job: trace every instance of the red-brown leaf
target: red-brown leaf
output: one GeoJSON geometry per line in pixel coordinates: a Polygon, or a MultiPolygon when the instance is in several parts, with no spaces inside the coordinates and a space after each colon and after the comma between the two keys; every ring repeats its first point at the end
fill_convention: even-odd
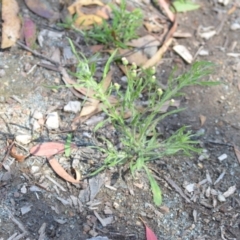
{"type": "Polygon", "coordinates": [[[145,224],[146,232],[146,240],[158,240],[156,236],[152,230],[146,225],[145,224]]]}
{"type": "Polygon", "coordinates": [[[25,0],[25,2],[28,8],[35,13],[40,16],[46,18],[50,20],[55,20],[59,18],[59,13],[53,11],[48,1],[46,0],[25,0]]]}
{"type": "MultiPolygon", "coordinates": [[[[65,149],[65,144],[60,142],[46,142],[44,143],[38,144],[35,146],[31,148],[30,152],[32,155],[39,156],[45,156],[47,157],[52,156],[59,153],[63,153],[65,149]]],[[[76,145],[72,144],[71,143],[71,147],[76,147],[76,145]]]]}
{"type": "Polygon", "coordinates": [[[23,29],[22,29],[25,41],[25,42],[28,47],[33,49],[34,45],[36,41],[37,35],[37,31],[35,23],[29,18],[25,18],[23,22],[23,29]]]}
{"type": "Polygon", "coordinates": [[[55,171],[56,174],[67,181],[73,183],[79,183],[79,180],[75,179],[65,171],[61,165],[59,164],[57,160],[53,158],[49,160],[49,163],[54,171],[55,171]]]}
{"type": "Polygon", "coordinates": [[[23,162],[25,160],[26,156],[22,155],[23,154],[18,153],[17,149],[15,145],[13,145],[11,149],[9,155],[10,153],[10,156],[14,158],[19,162],[23,162]]]}

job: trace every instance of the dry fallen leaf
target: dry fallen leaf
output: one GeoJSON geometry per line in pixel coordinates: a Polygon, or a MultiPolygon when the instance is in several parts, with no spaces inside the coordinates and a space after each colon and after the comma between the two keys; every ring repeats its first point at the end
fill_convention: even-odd
{"type": "Polygon", "coordinates": [[[75,21],[74,23],[75,27],[86,27],[96,24],[101,24],[102,22],[102,18],[98,16],[94,15],[88,15],[84,14],[84,15],[79,16],[75,21]]]}
{"type": "MultiPolygon", "coordinates": [[[[44,142],[46,143],[41,143],[36,145],[30,149],[30,153],[35,156],[45,156],[47,157],[52,156],[56,154],[63,153],[65,150],[65,143],[57,142],[44,142]]],[[[75,144],[71,144],[71,147],[74,148],[77,146],[75,144]]]]}
{"type": "Polygon", "coordinates": [[[153,57],[146,62],[145,63],[143,66],[144,69],[151,67],[157,64],[161,59],[163,55],[167,50],[168,48],[171,44],[173,39],[171,38],[169,38],[161,47],[153,57]]]}
{"type": "Polygon", "coordinates": [[[173,22],[175,18],[175,17],[174,13],[170,10],[170,1],[164,0],[158,0],[159,5],[163,8],[167,15],[169,19],[169,20],[173,22]]]}
{"type": "Polygon", "coordinates": [[[80,28],[89,28],[89,27],[94,25],[95,24],[101,24],[104,18],[105,19],[109,19],[111,11],[110,7],[104,5],[101,1],[97,0],[78,0],[68,7],[69,14],[73,16],[75,13],[78,17],[74,22],[75,27],[80,28]],[[96,5],[101,7],[89,8],[88,11],[84,11],[83,6],[87,6],[90,5],[96,5]]]}
{"type": "Polygon", "coordinates": [[[22,30],[23,34],[26,45],[28,47],[33,49],[36,41],[37,35],[37,31],[35,23],[29,18],[25,18],[23,19],[23,23],[22,30]]]}
{"type": "Polygon", "coordinates": [[[79,180],[75,179],[64,170],[63,168],[58,162],[55,158],[51,158],[53,159],[49,159],[49,163],[54,171],[55,171],[56,174],[65,180],[72,183],[79,183],[79,180]]]}
{"type": "Polygon", "coordinates": [[[83,7],[81,6],[93,5],[104,6],[104,5],[101,1],[97,0],[79,0],[75,1],[72,5],[71,4],[68,8],[69,13],[72,15],[73,15],[77,12],[75,11],[79,11],[76,9],[83,7]]]}
{"type": "Polygon", "coordinates": [[[130,52],[128,49],[119,49],[118,53],[121,55],[124,55],[130,64],[134,63],[138,66],[142,66],[143,65],[148,61],[149,61],[147,57],[143,52],[142,50],[138,50],[130,52]]]}
{"type": "Polygon", "coordinates": [[[158,240],[154,232],[149,228],[141,217],[139,217],[140,219],[143,223],[145,227],[146,231],[146,240],[158,240]]]}
{"type": "Polygon", "coordinates": [[[19,17],[18,16],[19,9],[18,4],[16,0],[2,0],[2,37],[1,48],[7,48],[13,46],[19,37],[20,36],[20,32],[21,22],[19,17]]]}
{"type": "Polygon", "coordinates": [[[203,126],[206,120],[206,116],[200,114],[199,117],[201,126],[203,126]]]}
{"type": "Polygon", "coordinates": [[[25,0],[25,2],[27,6],[31,11],[44,18],[48,19],[52,21],[59,19],[60,15],[59,13],[52,10],[51,6],[47,0],[25,0]]]}
{"type": "Polygon", "coordinates": [[[20,153],[19,154],[15,145],[13,145],[11,149],[9,155],[10,153],[10,156],[14,158],[19,162],[23,162],[27,156],[25,156],[20,153]]]}
{"type": "Polygon", "coordinates": [[[156,54],[156,53],[158,50],[159,44],[160,46],[160,41],[153,36],[151,35],[146,35],[137,39],[132,40],[128,43],[127,44],[128,46],[135,47],[141,49],[143,49],[144,54],[145,54],[149,57],[151,57],[156,54]]]}

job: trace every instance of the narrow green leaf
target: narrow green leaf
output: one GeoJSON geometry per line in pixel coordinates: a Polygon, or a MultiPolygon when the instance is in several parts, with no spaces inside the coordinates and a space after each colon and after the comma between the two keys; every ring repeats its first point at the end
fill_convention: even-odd
{"type": "Polygon", "coordinates": [[[71,155],[71,146],[72,138],[72,134],[68,134],[67,137],[67,139],[65,145],[65,156],[68,157],[71,155]]]}
{"type": "Polygon", "coordinates": [[[145,165],[144,168],[146,172],[147,173],[151,188],[153,194],[153,198],[154,202],[157,206],[160,206],[162,202],[162,193],[160,188],[154,177],[152,175],[149,170],[145,165]]]}
{"type": "Polygon", "coordinates": [[[149,175],[149,179],[151,187],[151,191],[152,189],[154,203],[158,206],[161,205],[162,201],[162,193],[160,188],[158,184],[154,178],[150,173],[149,175]]]}

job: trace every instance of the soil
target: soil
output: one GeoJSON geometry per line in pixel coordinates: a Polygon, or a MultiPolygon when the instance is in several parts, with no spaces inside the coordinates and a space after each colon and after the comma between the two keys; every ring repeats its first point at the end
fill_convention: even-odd
{"type": "MultiPolygon", "coordinates": [[[[195,133],[203,133],[199,138],[204,153],[190,157],[179,155],[159,160],[150,164],[163,193],[163,203],[159,208],[154,205],[146,176],[140,171],[134,180],[129,174],[121,176],[115,167],[93,178],[85,179],[80,186],[68,183],[55,174],[44,157],[29,156],[22,164],[7,154],[7,139],[12,139],[23,132],[31,135],[35,138],[31,143],[19,148],[25,154],[33,146],[40,142],[51,141],[65,141],[72,122],[76,114],[63,112],[63,108],[69,100],[78,100],[67,87],[55,89],[45,87],[63,85],[60,74],[38,65],[42,60],[17,45],[0,52],[0,67],[6,73],[1,77],[0,90],[0,157],[7,167],[0,169],[0,239],[103,239],[94,236],[101,236],[110,239],[146,239],[144,226],[139,217],[150,227],[160,240],[197,240],[240,239],[240,164],[234,152],[234,145],[240,147],[240,105],[239,84],[240,64],[239,55],[240,49],[239,30],[230,30],[233,23],[240,23],[240,6],[234,8],[234,0],[224,7],[215,1],[195,1],[201,3],[201,8],[195,11],[178,15],[178,30],[190,33],[192,38],[176,39],[178,43],[187,47],[193,55],[202,47],[208,54],[204,56],[196,55],[196,61],[212,61],[215,65],[215,71],[209,79],[221,81],[221,85],[210,87],[195,86],[184,89],[185,96],[181,98],[181,105],[185,110],[166,119],[160,126],[166,137],[185,124],[195,133]],[[56,131],[48,131],[45,127],[38,133],[32,131],[32,115],[37,111],[45,114],[57,111],[60,119],[60,128],[56,131]],[[199,26],[206,27],[212,26],[219,32],[208,40],[200,37],[198,33],[199,26]],[[237,189],[227,196],[226,191],[235,187],[237,189]],[[200,120],[201,116],[207,118],[202,125],[200,120]],[[225,153],[227,158],[218,160],[225,153]],[[105,221],[100,223],[98,215],[105,221]],[[230,9],[234,10],[231,14],[227,14],[230,9]]],[[[101,144],[98,137],[93,132],[93,126],[81,125],[74,134],[74,142],[79,146],[71,160],[82,159],[78,166],[83,172],[90,166],[102,161],[103,157],[87,145],[101,144]]],[[[157,69],[157,78],[164,83],[176,65],[180,72],[186,72],[190,67],[170,47],[157,69]]],[[[44,46],[37,50],[46,56],[57,47],[64,49],[68,44],[66,36],[72,37],[87,57],[91,56],[90,46],[86,45],[79,35],[69,30],[65,30],[60,40],[45,39],[44,46]]],[[[55,25],[44,21],[29,11],[39,29],[55,29],[55,25]]],[[[114,140],[115,133],[111,126],[108,126],[98,134],[114,140]]],[[[68,166],[69,160],[60,154],[57,159],[68,166]]],[[[20,11],[26,11],[26,5],[20,0],[20,11]]],[[[65,58],[66,63],[75,63],[72,55],[69,59],[65,58]]],[[[122,73],[116,71],[114,79],[120,79],[122,73]]],[[[98,73],[102,74],[102,63],[98,63],[98,73]]],[[[53,7],[58,8],[58,1],[50,1],[53,7]]]]}

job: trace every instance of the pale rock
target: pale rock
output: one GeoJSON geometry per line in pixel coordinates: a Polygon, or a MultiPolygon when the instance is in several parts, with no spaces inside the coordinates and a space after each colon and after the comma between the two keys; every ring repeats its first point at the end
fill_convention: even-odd
{"type": "Polygon", "coordinates": [[[175,45],[173,48],[174,51],[183,58],[186,62],[190,64],[191,62],[192,64],[193,58],[193,57],[190,52],[185,46],[181,45],[175,45]]]}
{"type": "Polygon", "coordinates": [[[209,55],[209,51],[204,49],[200,50],[198,54],[201,56],[208,56],[209,55]]]}
{"type": "Polygon", "coordinates": [[[38,166],[32,166],[31,169],[31,174],[37,173],[40,169],[40,167],[38,166]]]}
{"type": "Polygon", "coordinates": [[[21,208],[21,214],[23,215],[31,211],[31,206],[25,206],[21,208]]]}
{"type": "Polygon", "coordinates": [[[58,113],[56,112],[51,112],[53,113],[50,113],[47,115],[46,126],[48,129],[58,129],[59,127],[59,120],[58,113]]]}
{"type": "Polygon", "coordinates": [[[225,195],[220,194],[219,193],[217,197],[220,202],[225,202],[226,200],[227,199],[223,196],[225,195]]]}
{"type": "Polygon", "coordinates": [[[231,0],[218,0],[218,4],[219,3],[225,6],[230,3],[228,2],[231,0]]]}
{"type": "Polygon", "coordinates": [[[69,101],[67,105],[64,106],[64,111],[67,112],[71,112],[75,113],[80,112],[81,107],[81,103],[78,101],[69,101]]]}
{"type": "Polygon", "coordinates": [[[188,184],[185,188],[189,193],[194,191],[195,187],[195,183],[190,183],[192,184],[188,184]]]}
{"type": "Polygon", "coordinates": [[[25,185],[23,185],[20,191],[21,191],[22,194],[26,194],[27,193],[27,189],[25,185]]]}
{"type": "Polygon", "coordinates": [[[43,114],[42,113],[38,111],[34,111],[33,116],[34,119],[38,120],[43,118],[43,114]]]}
{"type": "Polygon", "coordinates": [[[238,23],[233,23],[230,28],[232,29],[230,30],[236,31],[234,30],[239,30],[240,28],[240,24],[238,23]]]}
{"type": "Polygon", "coordinates": [[[227,154],[223,153],[225,154],[222,154],[222,155],[218,157],[218,159],[220,162],[226,159],[227,159],[227,154]]]}
{"type": "Polygon", "coordinates": [[[39,123],[37,123],[39,122],[34,119],[33,124],[33,130],[35,131],[40,129],[41,127],[39,123]]]}
{"type": "Polygon", "coordinates": [[[23,144],[27,144],[31,142],[32,138],[31,135],[27,134],[20,134],[22,135],[17,135],[15,138],[15,140],[19,143],[23,144]]]}
{"type": "Polygon", "coordinates": [[[5,70],[4,69],[0,69],[0,78],[4,77],[6,74],[5,70]]]}

